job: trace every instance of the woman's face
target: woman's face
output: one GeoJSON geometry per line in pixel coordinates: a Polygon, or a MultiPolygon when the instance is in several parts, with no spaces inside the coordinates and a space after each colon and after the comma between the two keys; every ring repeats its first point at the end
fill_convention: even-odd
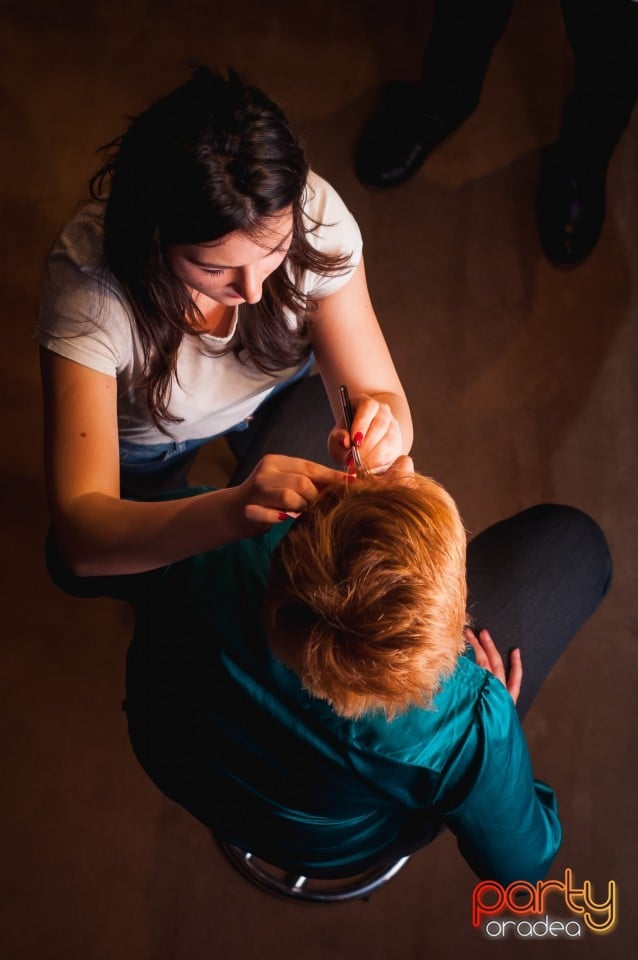
{"type": "Polygon", "coordinates": [[[256,303],[261,299],[263,282],[283,261],[291,244],[293,232],[293,219],[292,206],[278,214],[263,220],[258,234],[251,237],[240,231],[235,231],[210,244],[173,244],[166,248],[166,257],[173,272],[195,295],[199,294],[221,304],[233,306],[243,302],[256,303]]]}

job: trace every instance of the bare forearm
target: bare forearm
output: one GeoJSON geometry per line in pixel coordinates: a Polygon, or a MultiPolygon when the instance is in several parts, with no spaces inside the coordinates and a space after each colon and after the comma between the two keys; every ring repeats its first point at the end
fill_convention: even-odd
{"type": "Polygon", "coordinates": [[[63,556],[73,571],[80,576],[91,576],[139,573],[162,566],[254,534],[257,527],[245,519],[236,487],[183,499],[157,502],[140,502],[121,500],[102,493],[87,493],[73,501],[57,519],[55,524],[63,556]]]}
{"type": "Polygon", "coordinates": [[[244,482],[238,486],[182,499],[148,502],[122,500],[105,491],[88,491],[56,498],[54,485],[51,493],[52,513],[63,557],[77,576],[88,576],[141,573],[263,532],[289,512],[298,513],[306,509],[316,498],[322,486],[343,482],[342,472],[303,459],[269,454],[263,458],[244,482]]]}

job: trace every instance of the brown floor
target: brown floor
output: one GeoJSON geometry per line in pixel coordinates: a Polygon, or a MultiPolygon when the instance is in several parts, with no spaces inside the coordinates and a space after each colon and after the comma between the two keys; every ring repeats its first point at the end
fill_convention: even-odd
{"type": "MultiPolygon", "coordinates": [[[[557,0],[519,3],[493,60],[479,110],[408,185],[383,195],[366,191],[352,175],[350,149],[379,81],[416,74],[431,5],[416,0],[324,0],[323,4],[150,0],[108,4],[8,0],[3,6],[2,196],[6,234],[2,290],[6,341],[1,361],[5,442],[4,497],[2,706],[3,724],[2,857],[4,861],[0,953],[11,960],[154,960],[341,958],[368,960],[508,956],[629,958],[636,950],[635,712],[636,544],[638,238],[638,115],[625,136],[610,166],[608,219],[596,253],[580,269],[564,274],[544,262],[535,233],[534,201],[541,148],[556,135],[560,103],[570,84],[570,62],[557,0]],[[559,878],[568,865],[601,896],[609,879],[620,885],[620,925],[606,938],[589,934],[577,948],[556,942],[495,946],[470,927],[470,895],[475,880],[446,835],[369,902],[321,908],[275,901],[249,886],[223,860],[202,827],[156,791],[131,755],[121,709],[124,657],[131,626],[128,612],[109,601],[75,601],[54,590],[43,572],[41,542],[46,523],[40,460],[40,408],[36,349],[30,340],[47,246],[82,194],[82,185],[95,164],[93,149],[119,132],[123,119],[184,78],[183,63],[196,60],[245,70],[282,102],[306,137],[310,161],[341,191],[363,227],[370,287],[414,410],[416,464],[451,488],[472,531],[538,500],[569,502],[593,514],[608,535],[616,565],[615,585],[608,599],[554,671],[525,724],[537,774],[556,787],[564,819],[565,840],[552,874],[559,878]]],[[[215,473],[209,459],[197,468],[209,480],[215,473]]]]}

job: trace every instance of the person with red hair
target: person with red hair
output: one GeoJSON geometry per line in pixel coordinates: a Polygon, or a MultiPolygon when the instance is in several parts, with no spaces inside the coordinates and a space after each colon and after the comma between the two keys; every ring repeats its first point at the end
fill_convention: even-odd
{"type": "Polygon", "coordinates": [[[537,505],[488,529],[468,543],[454,499],[434,480],[415,474],[411,459],[401,456],[387,473],[328,484],[300,518],[270,525],[265,532],[156,571],[119,581],[112,593],[132,599],[136,612],[135,634],[128,653],[126,710],[132,747],[145,770],[163,792],[188,810],[218,837],[287,870],[309,877],[345,877],[408,854],[430,843],[445,826],[456,835],[460,852],[478,876],[504,883],[545,877],[562,839],[554,791],[534,778],[520,720],[556,659],[603,598],[611,579],[611,561],[604,536],[593,520],[571,506],[537,505]],[[509,670],[503,665],[513,644],[509,670]]]}

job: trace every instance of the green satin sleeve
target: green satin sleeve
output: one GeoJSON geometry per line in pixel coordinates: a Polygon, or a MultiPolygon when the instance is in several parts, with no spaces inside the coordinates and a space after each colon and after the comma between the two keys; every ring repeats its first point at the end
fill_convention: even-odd
{"type": "Polygon", "coordinates": [[[455,803],[445,811],[445,822],[456,836],[459,849],[470,866],[481,879],[493,879],[505,885],[515,880],[526,880],[533,883],[545,877],[561,844],[562,834],[556,798],[550,787],[540,781],[534,780],[527,746],[513,702],[505,687],[491,675],[486,675],[484,687],[478,703],[471,735],[450,763],[445,778],[456,784],[450,793],[455,803]],[[458,772],[465,767],[460,779],[456,779],[458,772]],[[472,761],[464,767],[470,755],[472,761]]]}

